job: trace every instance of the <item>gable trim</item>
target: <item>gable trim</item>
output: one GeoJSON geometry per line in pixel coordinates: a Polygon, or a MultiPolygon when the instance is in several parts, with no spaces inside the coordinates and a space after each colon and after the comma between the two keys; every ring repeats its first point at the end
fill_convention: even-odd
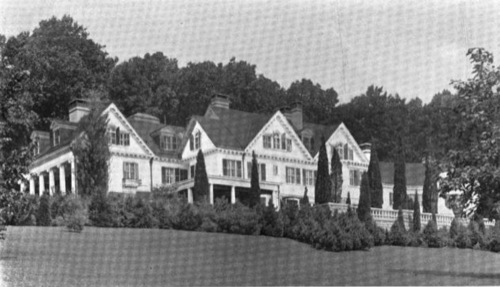
{"type": "MultiPolygon", "coordinates": [[[[349,144],[360,158],[362,159],[363,163],[364,163],[368,164],[368,160],[365,155],[361,150],[358,144],[347,128],[344,124],[343,121],[337,128],[330,136],[327,140],[327,144],[334,136],[337,132],[344,134],[349,144]]],[[[315,156],[315,159],[317,159],[319,155],[319,150],[315,156]]]]}

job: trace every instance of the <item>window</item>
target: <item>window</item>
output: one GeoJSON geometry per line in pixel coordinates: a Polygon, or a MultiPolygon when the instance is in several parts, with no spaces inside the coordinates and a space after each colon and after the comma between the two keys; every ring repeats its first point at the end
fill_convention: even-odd
{"type": "Polygon", "coordinates": [[[315,184],[315,174],[314,170],[311,170],[303,169],[303,177],[304,185],[314,186],[315,184]]]}
{"type": "Polygon", "coordinates": [[[286,139],[286,150],[289,152],[293,151],[292,150],[292,140],[290,139],[286,139]]]}
{"type": "Polygon", "coordinates": [[[177,182],[182,181],[187,179],[187,171],[186,169],[162,167],[162,183],[167,184],[171,184],[177,182]]]}
{"type": "Polygon", "coordinates": [[[314,138],[311,136],[303,135],[302,140],[304,144],[304,145],[308,150],[312,150],[314,147],[314,138]]]}
{"type": "Polygon", "coordinates": [[[60,130],[58,129],[56,130],[54,130],[53,134],[53,138],[54,142],[53,143],[55,147],[57,145],[60,144],[60,130]]]}
{"type": "Polygon", "coordinates": [[[201,132],[199,131],[195,134],[195,138],[194,147],[196,149],[200,149],[201,145],[201,132]]]}
{"type": "MultiPolygon", "coordinates": [[[[258,164],[259,168],[259,180],[262,181],[266,181],[266,168],[265,164],[258,164]]],[[[247,173],[248,179],[251,179],[252,169],[252,162],[247,162],[247,173]]]]}
{"type": "Polygon", "coordinates": [[[36,155],[40,154],[40,144],[38,140],[38,139],[34,141],[34,155],[36,155]]]}
{"type": "Polygon", "coordinates": [[[112,144],[117,144],[117,130],[119,129],[112,127],[111,126],[108,130],[109,143],[112,144]]]}
{"type": "Polygon", "coordinates": [[[278,175],[278,167],[279,166],[275,165],[273,167],[273,175],[276,176],[278,175]]]}
{"type": "Polygon", "coordinates": [[[275,133],[274,135],[273,133],[273,148],[276,149],[280,149],[280,137],[279,133],[275,133]]]}
{"type": "Polygon", "coordinates": [[[286,135],[284,132],[281,137],[281,149],[286,150],[287,150],[287,140],[286,135]]]}
{"type": "Polygon", "coordinates": [[[286,182],[289,183],[296,184],[300,184],[300,168],[286,167],[286,182]]]}
{"type": "Polygon", "coordinates": [[[264,135],[263,138],[263,147],[266,148],[272,148],[271,141],[271,135],[264,135]]]}
{"type": "Polygon", "coordinates": [[[344,146],[344,155],[343,159],[346,159],[347,160],[349,156],[349,152],[348,145],[347,142],[344,146]]]}
{"type": "Polygon", "coordinates": [[[129,146],[130,144],[130,137],[128,133],[124,133],[122,131],[119,135],[119,140],[120,138],[119,144],[125,146],[129,146]]]}
{"type": "Polygon", "coordinates": [[[343,149],[343,145],[341,144],[339,144],[336,148],[338,154],[340,159],[342,159],[340,160],[344,159],[343,149]]]}
{"type": "Polygon", "coordinates": [[[359,186],[360,184],[361,175],[361,171],[357,170],[350,170],[350,185],[355,186],[359,186]]]}
{"type": "MultiPolygon", "coordinates": [[[[343,145],[341,144],[337,145],[339,146],[334,147],[337,151],[341,160],[353,160],[353,149],[349,147],[349,146],[347,143],[343,145]]],[[[333,148],[332,151],[333,153],[333,148]]]]}
{"type": "Polygon", "coordinates": [[[242,176],[241,161],[223,159],[223,174],[224,176],[241,178],[242,176]]]}
{"type": "Polygon", "coordinates": [[[353,149],[349,148],[349,160],[353,160],[353,149]]]}
{"type": "Polygon", "coordinates": [[[137,163],[125,162],[123,164],[123,178],[126,179],[133,179],[137,180],[138,178],[138,165],[137,163]]]}
{"type": "Polygon", "coordinates": [[[177,141],[177,137],[174,135],[162,135],[160,139],[160,145],[162,150],[168,150],[166,151],[176,150],[178,145],[177,141]]]}

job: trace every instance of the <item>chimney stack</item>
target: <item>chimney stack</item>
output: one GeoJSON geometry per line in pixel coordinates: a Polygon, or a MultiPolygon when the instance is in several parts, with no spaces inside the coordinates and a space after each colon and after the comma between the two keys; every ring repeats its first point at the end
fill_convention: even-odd
{"type": "Polygon", "coordinates": [[[69,121],[71,122],[78,123],[81,119],[82,118],[90,113],[90,109],[88,101],[84,99],[76,99],[72,101],[71,101],[69,105],[69,121]]]}
{"type": "Polygon", "coordinates": [[[211,100],[211,106],[217,108],[229,109],[230,102],[229,97],[229,96],[222,94],[218,93],[214,93],[211,100]]]}
{"type": "Polygon", "coordinates": [[[296,130],[302,130],[303,128],[303,112],[302,103],[300,102],[294,102],[288,107],[282,110],[282,112],[288,120],[289,120],[296,130]]]}
{"type": "Polygon", "coordinates": [[[371,153],[371,145],[372,147],[371,143],[364,143],[359,145],[366,158],[367,158],[369,162],[370,161],[371,153]]]}

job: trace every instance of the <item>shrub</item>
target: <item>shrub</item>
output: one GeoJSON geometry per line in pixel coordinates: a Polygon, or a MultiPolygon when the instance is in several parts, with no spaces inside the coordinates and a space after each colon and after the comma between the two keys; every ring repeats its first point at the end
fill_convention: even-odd
{"type": "Polygon", "coordinates": [[[472,220],[470,220],[467,228],[469,232],[469,236],[471,243],[472,246],[478,248],[484,248],[485,246],[484,234],[482,233],[480,229],[480,225],[476,221],[472,220]]]}
{"type": "Polygon", "coordinates": [[[125,221],[124,226],[132,228],[150,228],[157,227],[158,223],[156,219],[153,215],[151,208],[148,202],[139,197],[128,197],[125,201],[124,219],[125,221]]]}
{"type": "Polygon", "coordinates": [[[446,238],[444,237],[443,236],[445,232],[438,233],[436,222],[431,219],[427,224],[424,229],[423,232],[423,238],[429,248],[438,248],[442,247],[446,245],[446,238]]]}
{"type": "Polygon", "coordinates": [[[461,225],[458,219],[455,217],[452,221],[450,225],[450,228],[449,235],[451,239],[455,239],[458,234],[459,234],[459,230],[461,225]]]}
{"type": "Polygon", "coordinates": [[[367,230],[371,235],[373,237],[373,241],[375,246],[380,246],[385,244],[386,240],[386,233],[384,229],[376,225],[376,223],[373,219],[364,223],[367,230]]]}
{"type": "Polygon", "coordinates": [[[293,226],[297,223],[298,217],[298,207],[294,205],[283,205],[279,212],[280,212],[284,227],[284,232],[283,236],[285,237],[292,238],[292,230],[293,226]]]}
{"type": "Polygon", "coordinates": [[[210,204],[206,202],[204,202],[197,205],[196,206],[200,215],[202,219],[202,222],[198,230],[206,232],[217,232],[218,228],[218,226],[216,222],[216,213],[214,207],[210,204]]]}
{"type": "Polygon", "coordinates": [[[50,201],[50,197],[48,193],[44,193],[41,197],[40,200],[40,204],[38,209],[37,224],[40,226],[50,226],[51,224],[51,216],[50,201]]]}
{"type": "Polygon", "coordinates": [[[223,208],[217,213],[216,220],[218,227],[219,232],[242,234],[252,235],[256,235],[260,233],[259,217],[256,211],[245,206],[238,202],[236,204],[232,205],[228,208],[223,208]]]}
{"type": "Polygon", "coordinates": [[[454,246],[458,248],[472,248],[472,243],[470,239],[470,234],[466,227],[461,224],[457,222],[454,227],[453,223],[452,226],[455,230],[453,232],[451,227],[450,230],[450,240],[452,240],[453,247],[454,246]],[[452,236],[453,233],[453,238],[452,236]]]}
{"type": "Polygon", "coordinates": [[[66,227],[71,231],[77,232],[81,232],[88,220],[88,210],[85,202],[80,198],[73,195],[67,195],[61,205],[61,210],[65,210],[62,216],[66,227]]]}
{"type": "Polygon", "coordinates": [[[172,222],[173,228],[183,230],[193,231],[198,229],[202,225],[203,221],[202,217],[197,209],[194,205],[190,204],[183,204],[179,212],[176,216],[172,218],[172,222]]]}
{"type": "Polygon", "coordinates": [[[402,208],[400,205],[398,213],[398,216],[396,220],[391,227],[389,235],[388,240],[392,245],[400,246],[404,246],[408,245],[409,241],[408,235],[404,224],[404,220],[403,215],[402,208]]]}
{"type": "Polygon", "coordinates": [[[500,252],[500,227],[496,225],[491,229],[490,228],[490,233],[491,237],[490,240],[488,240],[486,247],[487,250],[494,252],[500,252]]]}
{"type": "Polygon", "coordinates": [[[259,221],[262,227],[260,234],[275,237],[282,237],[284,234],[284,224],[283,217],[280,213],[276,212],[274,207],[275,206],[271,205],[267,207],[263,207],[260,212],[260,219],[259,221]]]}
{"type": "Polygon", "coordinates": [[[9,225],[36,225],[36,218],[38,214],[39,201],[38,197],[33,195],[29,195],[19,191],[11,191],[9,192],[3,188],[0,192],[0,217],[4,224],[9,225]]]}
{"type": "Polygon", "coordinates": [[[114,220],[113,208],[107,198],[106,193],[98,190],[91,196],[91,201],[89,207],[89,220],[93,226],[102,227],[112,227],[116,226],[114,220]]]}
{"type": "Polygon", "coordinates": [[[424,242],[423,235],[422,233],[416,231],[412,231],[407,234],[408,238],[408,246],[414,247],[418,247],[423,245],[424,242]]]}

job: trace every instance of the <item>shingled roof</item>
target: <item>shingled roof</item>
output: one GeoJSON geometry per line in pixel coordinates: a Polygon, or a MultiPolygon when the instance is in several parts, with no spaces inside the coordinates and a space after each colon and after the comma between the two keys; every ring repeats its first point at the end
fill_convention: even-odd
{"type": "MultiPolygon", "coordinates": [[[[424,181],[425,177],[425,166],[421,163],[406,163],[406,181],[408,186],[423,186],[424,181]]],[[[381,174],[382,182],[383,184],[392,185],[394,184],[394,162],[380,162],[379,165],[381,174]]]]}

